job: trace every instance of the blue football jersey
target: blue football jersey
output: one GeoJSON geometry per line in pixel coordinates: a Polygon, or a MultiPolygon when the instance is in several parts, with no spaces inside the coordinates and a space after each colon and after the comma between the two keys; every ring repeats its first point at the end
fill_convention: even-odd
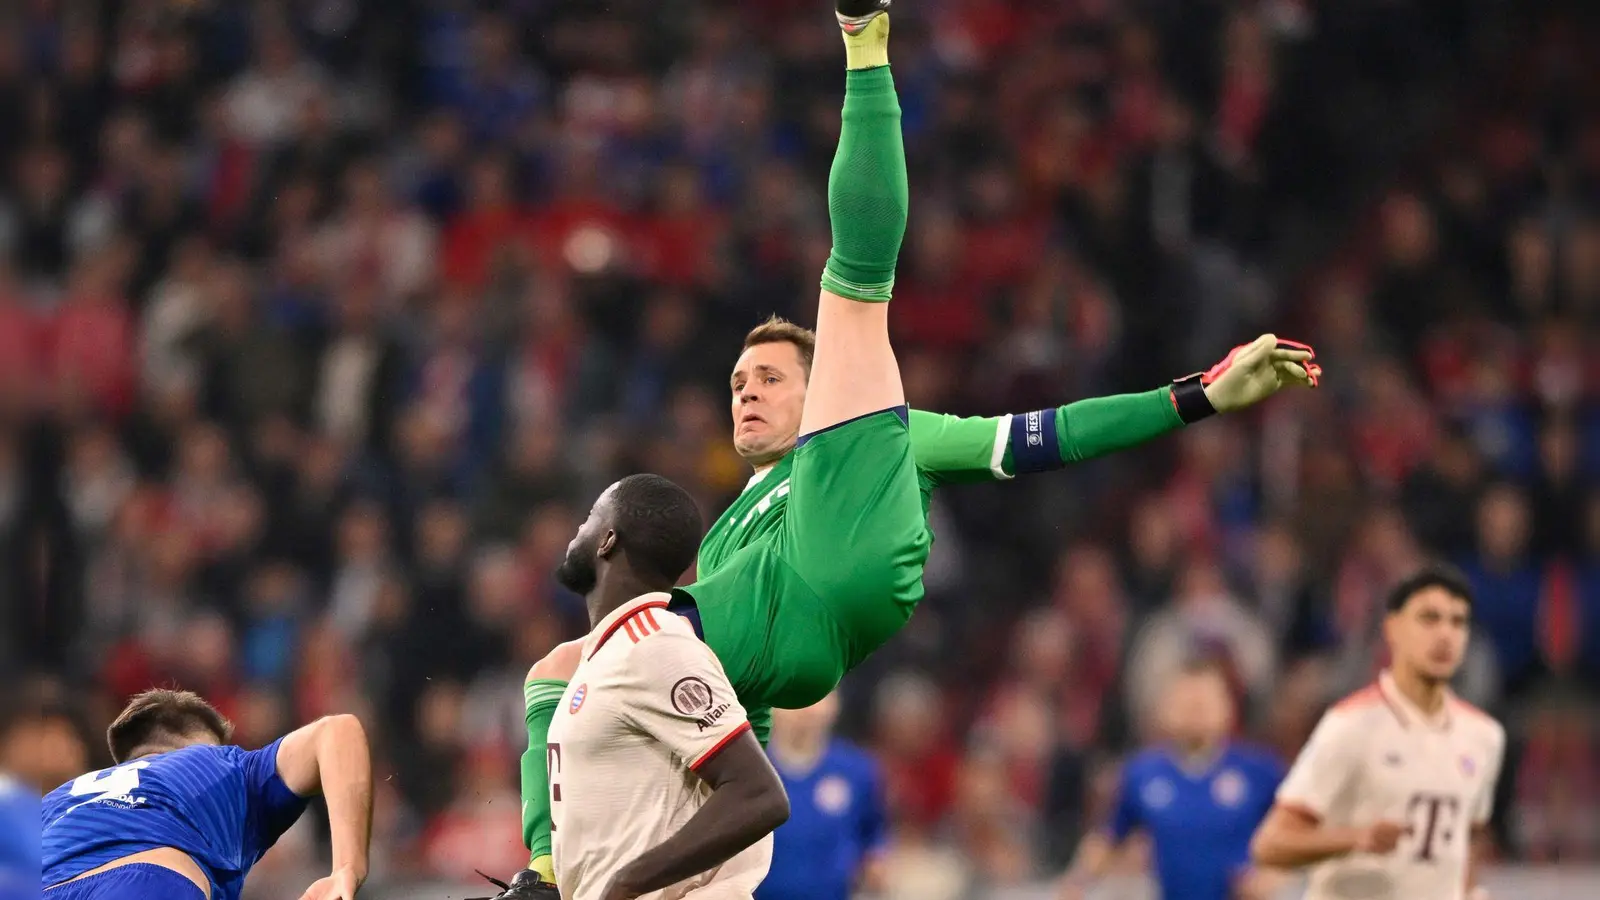
{"type": "Polygon", "coordinates": [[[1132,758],[1123,769],[1110,829],[1111,837],[1119,843],[1136,830],[1143,830],[1151,840],[1157,879],[1163,900],[1231,900],[1233,880],[1249,866],[1249,844],[1256,829],[1270,809],[1285,768],[1275,756],[1261,749],[1232,745],[1202,772],[1186,769],[1168,749],[1149,749],[1132,758]]]}
{"type": "Polygon", "coordinates": [[[841,741],[834,741],[810,772],[792,772],[774,760],[791,802],[791,818],[774,833],[773,855],[769,873],[754,895],[760,900],[848,900],[859,869],[867,855],[879,849],[885,838],[886,818],[884,797],[877,764],[870,756],[841,741]]]}
{"type": "Polygon", "coordinates": [[[39,798],[36,793],[4,775],[0,775],[0,900],[38,896],[40,867],[39,798]]]}
{"type": "Polygon", "coordinates": [[[189,854],[209,874],[213,900],[237,900],[247,872],[304,811],[308,800],[294,794],[277,774],[276,759],[281,739],[260,750],[246,751],[238,747],[201,745],[149,756],[79,777],[46,795],[41,812],[44,885],[60,883],[127,854],[169,846],[189,854]]]}

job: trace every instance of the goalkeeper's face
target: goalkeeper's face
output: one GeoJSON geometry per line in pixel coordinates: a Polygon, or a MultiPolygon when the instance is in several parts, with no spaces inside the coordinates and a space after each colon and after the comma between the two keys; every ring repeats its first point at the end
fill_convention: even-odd
{"type": "Polygon", "coordinates": [[[795,446],[805,399],[808,373],[798,348],[787,340],[750,346],[740,357],[730,380],[735,449],[751,466],[761,466],[777,461],[795,446]]]}

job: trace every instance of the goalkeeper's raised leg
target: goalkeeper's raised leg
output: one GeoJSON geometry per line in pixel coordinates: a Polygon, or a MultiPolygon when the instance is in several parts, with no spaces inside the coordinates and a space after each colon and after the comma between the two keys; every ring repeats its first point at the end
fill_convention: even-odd
{"type": "Polygon", "coordinates": [[[846,85],[840,138],[830,175],[828,196],[833,245],[822,276],[816,330],[816,348],[800,430],[801,441],[851,419],[905,406],[904,388],[888,336],[888,310],[899,252],[906,229],[909,192],[898,100],[888,60],[889,0],[838,0],[837,11],[846,50],[846,85]]]}
{"type": "Polygon", "coordinates": [[[804,708],[826,696],[844,675],[901,628],[923,596],[922,573],[931,540],[922,490],[912,452],[903,386],[889,338],[888,309],[908,213],[908,187],[898,99],[888,61],[889,0],[837,0],[836,12],[847,54],[840,140],[827,187],[834,246],[822,274],[814,352],[788,480],[772,489],[788,494],[782,524],[682,590],[674,610],[695,618],[748,707],[804,708]]]}
{"type": "Polygon", "coordinates": [[[923,594],[922,573],[931,539],[910,443],[904,387],[889,337],[888,315],[898,257],[908,221],[909,192],[899,104],[889,60],[890,0],[837,0],[836,13],[845,47],[845,86],[840,137],[827,188],[833,246],[821,277],[814,354],[790,481],[784,555],[816,600],[816,631],[834,639],[779,642],[767,664],[783,683],[774,686],[778,706],[802,707],[823,698],[841,677],[902,627],[923,594]]]}

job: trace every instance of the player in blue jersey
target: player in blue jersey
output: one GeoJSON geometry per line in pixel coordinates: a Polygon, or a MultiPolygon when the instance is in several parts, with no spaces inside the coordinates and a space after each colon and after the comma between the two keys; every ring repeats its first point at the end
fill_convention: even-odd
{"type": "Polygon", "coordinates": [[[1123,768],[1110,824],[1103,832],[1086,836],[1075,862],[1063,880],[1061,897],[1080,898],[1093,881],[1105,874],[1117,850],[1137,831],[1147,834],[1153,849],[1155,873],[1162,900],[1267,900],[1282,884],[1281,874],[1251,868],[1249,844],[1255,829],[1267,814],[1285,770],[1280,760],[1267,751],[1230,741],[1234,721],[1233,701],[1224,671],[1210,661],[1188,665],[1167,688],[1159,710],[1160,725],[1168,742],[1135,755],[1123,768]]]}
{"type": "Polygon", "coordinates": [[[37,897],[40,866],[40,844],[38,824],[40,802],[37,794],[0,770],[0,900],[21,900],[28,897],[37,897]]]}
{"type": "Polygon", "coordinates": [[[816,705],[800,710],[775,710],[769,752],[790,799],[790,820],[774,832],[775,843],[769,873],[754,895],[757,900],[848,900],[857,887],[872,891],[877,885],[877,856],[885,840],[886,812],[878,764],[868,755],[831,734],[839,703],[832,693],[816,705]]]}
{"type": "Polygon", "coordinates": [[[35,684],[7,682],[8,697],[1,701],[0,722],[0,900],[40,897],[40,792],[88,766],[87,730],[69,708],[35,684]]]}
{"type": "Polygon", "coordinates": [[[232,726],[199,696],[189,692],[154,690],[136,696],[107,730],[114,767],[83,775],[48,794],[41,813],[45,900],[237,900],[248,871],[303,812],[310,796],[320,791],[327,800],[332,838],[333,872],[303,893],[302,900],[352,900],[367,874],[372,798],[371,764],[366,736],[357,718],[345,715],[327,717],[295,731],[254,752],[228,745],[232,726]]]}

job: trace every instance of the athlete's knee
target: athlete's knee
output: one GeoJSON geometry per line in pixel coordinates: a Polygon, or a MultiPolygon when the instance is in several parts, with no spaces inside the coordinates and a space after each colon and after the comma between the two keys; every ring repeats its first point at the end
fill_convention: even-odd
{"type": "Polygon", "coordinates": [[[880,336],[888,340],[888,303],[857,299],[824,287],[819,294],[819,326],[824,325],[824,320],[833,319],[826,324],[839,324],[852,328],[867,328],[865,333],[875,338],[880,336]]]}
{"type": "Polygon", "coordinates": [[[575,673],[581,658],[583,639],[578,639],[560,644],[532,666],[528,672],[526,682],[543,680],[570,681],[575,673]]]}

